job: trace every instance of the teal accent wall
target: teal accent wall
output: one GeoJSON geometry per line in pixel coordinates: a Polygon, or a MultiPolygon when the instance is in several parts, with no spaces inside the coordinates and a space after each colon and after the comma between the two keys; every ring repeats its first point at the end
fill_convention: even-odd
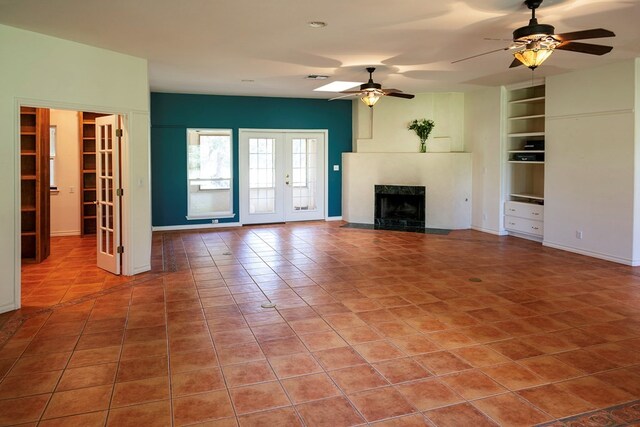
{"type": "Polygon", "coordinates": [[[326,100],[312,99],[253,97],[155,93],[151,94],[151,149],[152,225],[157,226],[208,224],[211,220],[187,220],[187,187],[186,132],[188,128],[206,128],[233,129],[234,181],[234,210],[236,217],[232,219],[221,219],[220,223],[242,221],[239,216],[238,129],[243,128],[268,129],[328,129],[328,155],[326,172],[328,177],[328,216],[341,216],[342,180],[342,153],[352,151],[352,112],[351,101],[339,100],[330,102],[326,100]],[[332,171],[335,164],[340,165],[340,171],[332,171]]]}

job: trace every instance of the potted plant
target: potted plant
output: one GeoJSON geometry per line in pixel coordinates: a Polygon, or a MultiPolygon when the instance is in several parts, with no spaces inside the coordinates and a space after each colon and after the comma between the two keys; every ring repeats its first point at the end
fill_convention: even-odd
{"type": "Polygon", "coordinates": [[[412,130],[416,133],[420,140],[420,152],[426,152],[426,141],[433,128],[436,126],[433,120],[421,119],[415,119],[408,124],[408,130],[412,130]]]}

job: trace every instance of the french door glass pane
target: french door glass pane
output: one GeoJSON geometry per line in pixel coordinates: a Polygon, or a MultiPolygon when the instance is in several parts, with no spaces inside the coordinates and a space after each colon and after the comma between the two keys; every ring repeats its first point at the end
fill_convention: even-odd
{"type": "Polygon", "coordinates": [[[317,185],[316,178],[317,172],[317,139],[313,138],[294,138],[292,142],[292,208],[296,211],[317,210],[317,185]]]}
{"type": "Polygon", "coordinates": [[[275,213],[275,139],[271,138],[249,138],[249,213],[275,213]]]}

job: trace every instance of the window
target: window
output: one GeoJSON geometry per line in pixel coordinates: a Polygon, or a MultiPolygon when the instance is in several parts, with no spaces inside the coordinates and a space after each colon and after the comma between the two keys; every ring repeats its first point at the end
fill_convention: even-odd
{"type": "Polygon", "coordinates": [[[229,217],[233,216],[232,200],[233,196],[232,179],[232,145],[231,130],[202,129],[187,129],[188,194],[188,219],[195,219],[229,217]]]}
{"type": "Polygon", "coordinates": [[[57,190],[57,187],[55,183],[55,168],[56,146],[56,140],[57,130],[56,126],[50,126],[50,156],[49,161],[50,165],[50,190],[57,190]]]}

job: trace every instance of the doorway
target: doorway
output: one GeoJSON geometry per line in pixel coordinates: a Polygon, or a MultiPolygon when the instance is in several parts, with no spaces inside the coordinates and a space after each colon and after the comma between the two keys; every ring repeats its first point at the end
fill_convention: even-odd
{"type": "MultiPolygon", "coordinates": [[[[67,235],[97,234],[95,248],[97,266],[113,274],[120,274],[122,261],[121,230],[121,200],[123,193],[121,182],[121,146],[124,142],[124,123],[123,116],[116,114],[83,113],[72,110],[51,110],[47,108],[20,106],[20,166],[21,187],[19,207],[22,254],[22,262],[38,263],[44,261],[49,254],[49,243],[52,234],[67,235]],[[58,126],[50,129],[50,111],[62,112],[71,117],[78,116],[71,127],[67,122],[66,128],[75,127],[79,133],[65,134],[66,142],[71,144],[72,155],[80,156],[80,169],[75,171],[76,180],[65,186],[57,186],[54,180],[54,170],[56,151],[51,144],[51,136],[57,134],[58,126]],[[57,233],[50,233],[51,213],[51,192],[57,194],[61,192],[72,194],[69,216],[77,216],[78,209],[82,215],[78,225],[57,233]],[[87,120],[87,115],[93,115],[91,123],[87,120]],[[92,227],[84,226],[92,222],[92,227]]],[[[57,147],[63,141],[57,140],[57,147]]]]}
{"type": "Polygon", "coordinates": [[[240,206],[241,220],[243,224],[252,224],[286,222],[324,219],[326,202],[326,164],[327,130],[292,131],[284,130],[240,130],[239,140],[240,206]]]}

